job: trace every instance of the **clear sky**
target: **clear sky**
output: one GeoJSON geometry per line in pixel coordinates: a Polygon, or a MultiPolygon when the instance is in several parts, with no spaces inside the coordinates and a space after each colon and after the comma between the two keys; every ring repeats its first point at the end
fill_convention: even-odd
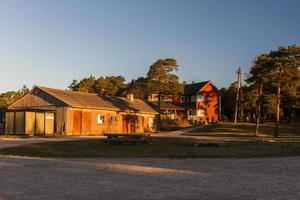
{"type": "Polygon", "coordinates": [[[81,0],[0,0],[0,92],[19,89],[24,83],[30,87],[34,84],[53,87],[66,88],[75,79],[80,79],[87,76],[123,75],[128,81],[139,76],[145,76],[149,67],[156,59],[169,57],[176,58],[180,66],[179,74],[181,79],[189,82],[196,81],[212,80],[219,87],[227,86],[235,80],[235,71],[240,64],[246,72],[254,57],[282,45],[300,44],[300,0],[294,0],[127,0],[81,0]]]}

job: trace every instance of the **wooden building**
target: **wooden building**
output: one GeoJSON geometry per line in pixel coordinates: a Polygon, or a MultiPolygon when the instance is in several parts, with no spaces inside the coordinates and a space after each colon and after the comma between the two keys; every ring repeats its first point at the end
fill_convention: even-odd
{"type": "Polygon", "coordinates": [[[221,96],[219,91],[214,84],[210,81],[206,81],[204,82],[195,83],[191,84],[188,84],[184,86],[184,93],[181,97],[180,101],[188,104],[194,108],[194,111],[188,113],[188,117],[190,120],[194,120],[200,122],[207,122],[220,121],[221,119],[221,96]]]}
{"type": "MultiPolygon", "coordinates": [[[[210,81],[204,81],[206,82],[201,82],[189,84],[184,84],[184,90],[182,94],[176,97],[168,95],[162,95],[161,104],[160,106],[161,118],[170,119],[187,119],[196,123],[207,123],[221,120],[221,96],[219,91],[214,84],[210,81]]],[[[157,109],[157,100],[158,102],[157,94],[149,94],[148,99],[149,105],[157,109]]]]}
{"type": "Polygon", "coordinates": [[[100,135],[104,133],[133,133],[156,132],[156,111],[141,100],[135,99],[130,94],[127,98],[104,96],[99,96],[95,94],[76,92],[37,86],[21,99],[8,107],[5,118],[5,130],[6,134],[48,135],[58,134],[63,135],[100,135]]]}

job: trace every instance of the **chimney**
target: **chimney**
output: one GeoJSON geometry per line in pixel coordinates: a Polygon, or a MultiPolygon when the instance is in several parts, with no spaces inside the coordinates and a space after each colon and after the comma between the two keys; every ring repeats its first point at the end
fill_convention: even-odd
{"type": "Polygon", "coordinates": [[[135,101],[134,100],[134,95],[132,93],[128,93],[130,94],[127,94],[127,99],[131,102],[135,101]]]}

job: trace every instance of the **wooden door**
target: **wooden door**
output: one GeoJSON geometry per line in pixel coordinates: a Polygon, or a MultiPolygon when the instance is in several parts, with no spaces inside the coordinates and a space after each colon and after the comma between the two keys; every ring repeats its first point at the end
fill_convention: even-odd
{"type": "Polygon", "coordinates": [[[55,114],[53,113],[45,113],[45,134],[49,135],[53,135],[54,133],[55,118],[55,114]]]}
{"type": "Polygon", "coordinates": [[[82,112],[82,134],[85,135],[89,135],[93,134],[92,129],[92,122],[93,112],[89,111],[86,111],[82,112]]]}
{"type": "Polygon", "coordinates": [[[128,133],[128,125],[127,120],[125,115],[123,115],[122,118],[122,133],[128,133]]]}
{"type": "Polygon", "coordinates": [[[8,134],[14,134],[14,129],[15,117],[15,113],[13,112],[6,112],[5,130],[5,133],[8,134]]]}
{"type": "Polygon", "coordinates": [[[82,111],[75,111],[74,109],[73,114],[73,129],[72,131],[73,135],[80,135],[82,132],[82,111]]]}
{"type": "Polygon", "coordinates": [[[45,113],[38,113],[37,111],[36,116],[36,134],[45,134],[45,113]]]}
{"type": "Polygon", "coordinates": [[[25,113],[23,112],[16,112],[15,115],[15,134],[24,134],[25,132],[25,113]]]}
{"type": "Polygon", "coordinates": [[[25,134],[33,135],[35,132],[35,112],[26,112],[25,115],[25,134]]]}

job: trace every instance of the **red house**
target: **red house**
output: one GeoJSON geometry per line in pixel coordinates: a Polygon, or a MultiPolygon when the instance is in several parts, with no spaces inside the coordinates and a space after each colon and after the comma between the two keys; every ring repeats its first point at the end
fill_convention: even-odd
{"type": "MultiPolygon", "coordinates": [[[[160,110],[162,118],[173,119],[187,119],[196,123],[203,123],[217,121],[221,121],[221,98],[219,90],[216,87],[211,81],[202,82],[190,84],[186,84],[182,95],[177,97],[173,97],[169,95],[162,96],[160,110]]],[[[150,94],[148,97],[148,101],[152,106],[153,108],[157,108],[157,94],[150,94]]]]}
{"type": "Polygon", "coordinates": [[[221,102],[220,93],[219,91],[214,84],[210,81],[207,81],[203,82],[196,83],[190,84],[188,84],[184,86],[184,93],[180,100],[181,100],[182,103],[186,103],[195,109],[192,112],[188,113],[188,119],[200,122],[207,122],[220,121],[221,119],[221,102]]]}

